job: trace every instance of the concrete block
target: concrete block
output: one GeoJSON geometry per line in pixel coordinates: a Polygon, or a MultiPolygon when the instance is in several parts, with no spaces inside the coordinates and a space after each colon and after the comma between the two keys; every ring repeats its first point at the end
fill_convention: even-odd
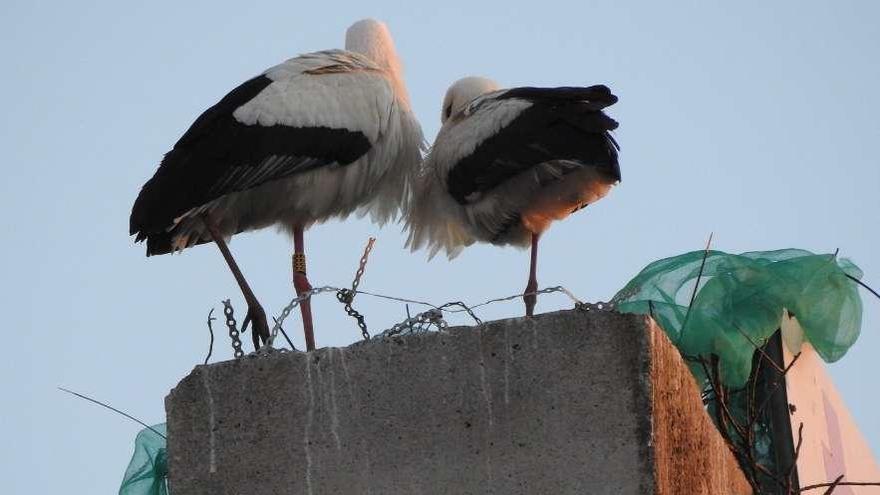
{"type": "Polygon", "coordinates": [[[736,463],[703,410],[694,380],[663,333],[644,317],[606,312],[562,311],[528,318],[501,320],[474,327],[456,327],[446,332],[421,334],[304,353],[286,353],[199,366],[176,387],[166,399],[170,480],[173,494],[596,494],[751,493],[736,463]]]}

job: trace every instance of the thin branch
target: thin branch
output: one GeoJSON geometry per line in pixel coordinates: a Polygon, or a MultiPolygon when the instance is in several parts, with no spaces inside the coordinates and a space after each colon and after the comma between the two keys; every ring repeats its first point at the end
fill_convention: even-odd
{"type": "Polygon", "coordinates": [[[207,324],[209,331],[210,335],[210,339],[209,348],[207,355],[204,361],[204,364],[207,365],[212,354],[214,342],[214,334],[212,326],[212,322],[217,319],[212,316],[214,309],[212,307],[207,317],[207,324]]]}
{"type": "Polygon", "coordinates": [[[880,299],[880,293],[879,293],[857,278],[852,276],[848,274],[843,274],[847,277],[870,292],[879,299],[880,299]]]}
{"type": "Polygon", "coordinates": [[[754,425],[758,418],[757,408],[755,407],[757,402],[757,388],[758,377],[760,376],[763,359],[759,358],[753,369],[750,379],[750,389],[746,399],[747,403],[748,425],[747,427],[750,432],[754,431],[754,425]]]}
{"type": "Polygon", "coordinates": [[[787,374],[800,357],[802,352],[798,352],[798,353],[794,355],[792,360],[785,368],[782,372],[783,375],[787,375],[787,374]]]}
{"type": "Polygon", "coordinates": [[[119,414],[147,428],[164,439],[167,437],[149,425],[131,415],[95,399],[62,387],[56,387],[60,390],[86,400],[106,408],[119,414]]]}
{"type": "MultiPolygon", "coordinates": [[[[285,331],[282,326],[279,325],[279,329],[282,334],[287,341],[290,346],[291,346],[291,350],[296,350],[296,348],[293,344],[291,340],[285,331]]],[[[279,320],[275,317],[273,317],[273,320],[276,324],[279,320]]]]}
{"type": "Polygon", "coordinates": [[[828,490],[824,491],[824,495],[830,495],[841,482],[844,477],[844,475],[842,474],[836,478],[833,483],[830,484],[828,490]]]}
{"type": "MultiPolygon", "coordinates": [[[[803,487],[799,490],[802,492],[815,489],[828,487],[832,490],[838,486],[880,486],[880,482],[847,482],[841,481],[845,475],[840,475],[834,482],[815,484],[803,487]]],[[[831,493],[831,491],[825,491],[826,495],[831,493]]]]}
{"type": "Polygon", "coordinates": [[[784,373],[784,369],[775,363],[775,362],[763,349],[766,344],[762,345],[759,344],[749,337],[745,331],[741,329],[739,325],[735,322],[731,322],[734,328],[753,345],[760,354],[769,361],[772,366],[780,373],[784,373]]]}
{"type": "Polygon", "coordinates": [[[695,286],[691,296],[689,304],[689,308],[693,303],[697,294],[701,277],[703,273],[707,257],[710,249],[713,236],[715,232],[711,232],[707,242],[704,252],[695,286]]]}
{"type": "Polygon", "coordinates": [[[766,467],[762,465],[757,463],[753,463],[754,468],[759,471],[767,477],[774,481],[782,488],[789,490],[790,487],[786,486],[786,484],[773,473],[766,468],[766,467]]]}
{"type": "Polygon", "coordinates": [[[794,473],[797,466],[797,462],[799,457],[799,453],[802,445],[803,439],[803,431],[804,423],[800,422],[798,430],[798,438],[793,456],[791,465],[788,470],[786,477],[786,482],[790,487],[792,483],[792,476],[794,473]]]}
{"type": "Polygon", "coordinates": [[[692,306],[698,292],[701,279],[709,252],[714,233],[711,231],[704,251],[695,285],[688,306],[676,343],[680,342],[683,337],[688,321],[692,306]]]}
{"type": "MultiPolygon", "coordinates": [[[[719,428],[724,436],[727,430],[726,426],[728,419],[736,434],[746,443],[747,438],[742,428],[735,420],[724,399],[723,394],[720,390],[721,386],[716,381],[717,375],[710,372],[705,360],[700,360],[700,363],[712,389],[715,397],[716,405],[720,406],[719,415],[719,428]]],[[[728,439],[728,443],[733,444],[732,439],[728,439]]]]}
{"type": "MultiPolygon", "coordinates": [[[[756,412],[755,419],[761,416],[766,408],[769,404],[770,399],[784,382],[784,380],[779,380],[773,388],[769,393],[756,412]]],[[[797,361],[801,355],[801,353],[797,353],[794,357],[791,362],[781,373],[783,377],[785,376],[792,367],[797,361]]],[[[754,424],[750,423],[749,428],[754,424]]]]}

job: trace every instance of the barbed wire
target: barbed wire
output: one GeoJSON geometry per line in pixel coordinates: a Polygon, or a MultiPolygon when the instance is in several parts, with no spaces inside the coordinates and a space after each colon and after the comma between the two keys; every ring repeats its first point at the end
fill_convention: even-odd
{"type": "Polygon", "coordinates": [[[439,309],[430,309],[413,317],[410,317],[375,336],[372,340],[379,340],[390,337],[406,334],[406,335],[424,333],[430,331],[432,327],[442,331],[448,328],[448,324],[442,317],[442,311],[439,309]]]}
{"type": "MultiPolygon", "coordinates": [[[[575,303],[575,307],[582,310],[601,309],[610,309],[614,306],[610,303],[586,304],[563,286],[553,286],[527,293],[520,293],[498,298],[492,298],[475,305],[469,305],[461,301],[454,301],[438,305],[425,301],[358,289],[342,288],[328,285],[313,288],[291,299],[275,320],[268,340],[261,353],[270,353],[274,348],[274,342],[282,328],[283,323],[293,310],[305,300],[324,293],[335,292],[337,296],[347,298],[350,294],[352,298],[357,294],[409,304],[416,304],[431,308],[404,320],[379,333],[372,339],[408,333],[421,333],[432,329],[443,330],[447,328],[448,324],[443,317],[443,313],[452,314],[467,313],[477,325],[483,324],[483,320],[476,313],[476,309],[492,304],[519,299],[526,295],[543,295],[557,292],[565,295],[575,303]],[[407,328],[411,332],[403,332],[407,328]]],[[[243,355],[234,317],[230,319],[232,311],[231,305],[227,299],[223,303],[234,351],[237,358],[243,355]]],[[[371,340],[367,332],[362,332],[365,340],[371,340]]],[[[288,343],[294,348],[288,337],[288,343]]]]}

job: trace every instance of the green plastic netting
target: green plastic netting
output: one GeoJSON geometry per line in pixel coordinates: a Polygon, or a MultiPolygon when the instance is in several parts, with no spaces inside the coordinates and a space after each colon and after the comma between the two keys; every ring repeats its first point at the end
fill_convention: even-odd
{"type": "Polygon", "coordinates": [[[756,346],[764,343],[780,326],[784,309],[793,314],[803,331],[803,336],[827,363],[841,358],[858,337],[861,325],[862,304],[856,285],[847,275],[860,279],[863,272],[850,261],[831,254],[817,255],[804,250],[787,249],[774,251],[752,252],[735,255],[717,251],[697,251],[650,263],[612,299],[620,312],[651,314],[685,356],[708,356],[715,353],[719,358],[721,379],[725,385],[737,388],[744,386],[748,379],[756,346]],[[704,256],[705,263],[698,291],[689,312],[688,308],[704,256]]]}
{"type": "Polygon", "coordinates": [[[119,491],[119,495],[169,495],[166,481],[167,469],[166,439],[155,432],[166,435],[166,425],[163,423],[152,426],[153,431],[147,428],[140,431],[136,438],[134,453],[125,474],[119,491]]]}

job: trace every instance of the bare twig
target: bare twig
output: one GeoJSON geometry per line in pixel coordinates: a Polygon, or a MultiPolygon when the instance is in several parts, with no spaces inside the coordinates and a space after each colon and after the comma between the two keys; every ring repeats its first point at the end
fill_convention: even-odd
{"type": "Polygon", "coordinates": [[[729,422],[737,434],[744,442],[748,440],[741,426],[737,423],[729,409],[726,400],[724,399],[722,387],[717,372],[717,362],[713,362],[712,371],[710,372],[709,368],[704,359],[700,359],[700,363],[708,379],[716,400],[716,410],[719,415],[719,428],[722,432],[722,436],[726,434],[726,424],[729,422]]]}
{"type": "Polygon", "coordinates": [[[797,462],[799,457],[799,453],[802,445],[803,437],[803,429],[804,425],[802,421],[798,428],[798,438],[793,456],[792,463],[789,468],[786,477],[786,482],[789,487],[792,485],[792,476],[797,466],[797,462]]]}
{"type": "Polygon", "coordinates": [[[87,396],[62,387],[56,387],[60,390],[86,400],[101,406],[119,414],[145,427],[154,433],[165,439],[167,437],[148,424],[133,416],[107,404],[87,396]]]}
{"type": "Polygon", "coordinates": [[[762,348],[767,344],[762,345],[756,342],[744,331],[740,327],[736,322],[731,322],[732,326],[744,337],[748,340],[763,357],[767,359],[772,366],[780,373],[784,373],[783,368],[776,364],[776,363],[762,348]]]}
{"type": "Polygon", "coordinates": [[[844,477],[844,475],[842,474],[832,482],[824,493],[824,495],[830,495],[834,490],[840,484],[844,477]]]}
{"type": "Polygon", "coordinates": [[[879,293],[869,286],[857,278],[852,276],[848,274],[843,274],[850,279],[870,292],[879,299],[880,299],[880,293],[879,293]]]}
{"type": "Polygon", "coordinates": [[[826,483],[822,483],[810,485],[800,488],[800,492],[802,492],[815,489],[828,487],[831,491],[826,491],[825,495],[832,493],[833,489],[838,486],[880,486],[880,482],[846,482],[842,481],[844,475],[841,475],[832,482],[826,483]]]}
{"type": "Polygon", "coordinates": [[[754,425],[757,420],[757,408],[755,407],[757,400],[757,388],[758,378],[761,374],[762,364],[764,360],[763,357],[758,359],[752,371],[749,382],[750,389],[746,398],[747,404],[748,425],[747,426],[749,432],[754,432],[754,425]]]}
{"type": "Polygon", "coordinates": [[[754,462],[753,466],[756,470],[760,472],[778,484],[782,488],[787,490],[787,492],[790,492],[790,487],[779,478],[775,474],[771,472],[764,466],[754,462]]]}
{"type": "Polygon", "coordinates": [[[210,335],[210,339],[208,352],[206,357],[203,364],[207,365],[212,354],[214,341],[214,334],[212,326],[212,322],[217,319],[212,316],[214,309],[215,308],[211,308],[207,317],[207,326],[209,330],[210,335]]]}
{"type": "MultiPolygon", "coordinates": [[[[279,326],[279,330],[282,334],[290,346],[292,351],[293,350],[297,350],[296,348],[289,337],[286,332],[280,324],[279,326]]],[[[278,320],[276,317],[273,317],[273,322],[277,324],[278,320]]]]}
{"type": "Polygon", "coordinates": [[[711,231],[704,252],[695,286],[690,299],[689,307],[693,304],[699,288],[699,284],[703,273],[706,261],[711,245],[712,240],[714,233],[711,231]]]}
{"type": "Polygon", "coordinates": [[[704,251],[695,285],[688,306],[681,328],[679,335],[676,341],[677,343],[683,338],[693,304],[698,292],[701,279],[709,252],[714,233],[711,231],[704,251]]]}
{"type": "MultiPolygon", "coordinates": [[[[754,420],[761,416],[768,405],[769,405],[770,399],[784,382],[784,380],[779,380],[770,392],[769,392],[759,408],[756,410],[756,414],[754,420]]],[[[797,353],[793,358],[791,362],[781,373],[784,377],[792,367],[797,361],[801,355],[801,353],[797,353]]],[[[751,422],[750,423],[749,428],[755,423],[751,422]]]]}

